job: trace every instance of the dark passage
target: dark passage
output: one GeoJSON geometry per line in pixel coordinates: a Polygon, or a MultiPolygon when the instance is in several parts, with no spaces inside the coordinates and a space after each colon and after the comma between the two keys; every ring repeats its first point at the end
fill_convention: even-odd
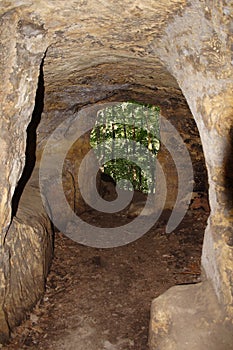
{"type": "Polygon", "coordinates": [[[35,100],[35,104],[34,109],[32,114],[32,118],[27,128],[27,141],[25,154],[26,156],[25,162],[25,166],[22,174],[14,193],[12,200],[12,217],[16,215],[20,199],[24,189],[27,183],[30,178],[34,168],[36,160],[36,146],[37,138],[36,131],[41,119],[42,114],[44,105],[44,78],[43,71],[44,57],[40,66],[40,72],[38,80],[38,85],[35,100]]]}

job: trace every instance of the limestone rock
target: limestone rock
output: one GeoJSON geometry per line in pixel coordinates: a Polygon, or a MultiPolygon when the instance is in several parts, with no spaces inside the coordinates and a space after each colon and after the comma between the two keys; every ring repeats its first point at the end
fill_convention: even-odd
{"type": "Polygon", "coordinates": [[[150,334],[150,341],[149,339],[150,350],[184,350],[188,349],[193,350],[224,350],[233,348],[233,325],[225,319],[223,311],[218,303],[215,293],[207,281],[196,285],[179,286],[173,287],[153,301],[151,309],[150,334]]]}
{"type": "MultiPolygon", "coordinates": [[[[7,318],[8,327],[12,328],[19,323],[25,316],[25,312],[30,309],[43,295],[45,286],[45,282],[51,261],[53,249],[52,227],[49,219],[43,207],[38,189],[28,185],[25,190],[21,199],[18,212],[16,217],[14,217],[9,231],[6,237],[4,248],[4,253],[7,258],[3,263],[5,279],[5,293],[3,299],[3,309],[7,318]]],[[[0,333],[4,333],[2,329],[0,333]]]]}

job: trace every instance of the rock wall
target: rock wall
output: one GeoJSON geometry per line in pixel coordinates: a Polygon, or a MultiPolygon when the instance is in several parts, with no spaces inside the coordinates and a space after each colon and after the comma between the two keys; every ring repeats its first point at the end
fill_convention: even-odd
{"type": "MultiPolygon", "coordinates": [[[[229,319],[232,326],[233,313],[232,304],[233,299],[232,286],[232,221],[232,206],[230,165],[232,137],[231,133],[233,112],[232,107],[233,96],[232,81],[233,74],[232,65],[232,4],[228,2],[222,2],[217,5],[206,0],[205,4],[195,3],[184,11],[182,17],[176,16],[173,22],[168,25],[165,36],[161,40],[160,53],[170,70],[176,78],[187,100],[198,126],[203,146],[208,172],[211,214],[205,234],[202,258],[202,265],[207,278],[212,284],[221,306],[227,316],[220,323],[229,319]]],[[[161,322],[153,323],[153,318],[162,317],[155,305],[152,310],[151,343],[151,348],[171,349],[172,343],[172,336],[168,330],[167,326],[163,327],[164,322],[169,322],[169,318],[163,318],[161,322]],[[162,337],[153,338],[153,334],[158,334],[162,329],[168,332],[166,345],[162,337]]],[[[211,344],[211,338],[212,330],[205,336],[209,349],[227,349],[229,345],[224,344],[224,338],[219,330],[219,339],[211,344]]],[[[187,335],[190,328],[197,338],[203,336],[193,326],[187,325],[187,335]]],[[[168,316],[175,304],[176,289],[173,289],[174,301],[165,310],[168,316]]],[[[232,345],[232,330],[228,335],[227,341],[232,345]]],[[[188,339],[183,339],[174,349],[180,349],[182,344],[188,339]]],[[[199,297],[204,299],[209,294],[205,292],[199,297]]],[[[192,294],[192,289],[188,288],[187,297],[192,294]]],[[[200,344],[193,348],[203,349],[200,344]]],[[[190,324],[196,322],[190,317],[190,324]]],[[[158,52],[157,42],[154,49],[158,52]]],[[[176,317],[181,317],[177,312],[176,317]]],[[[216,323],[220,322],[215,319],[216,323]]]]}
{"type": "Polygon", "coordinates": [[[0,207],[0,225],[1,229],[0,252],[1,259],[0,268],[0,296],[0,325],[0,342],[8,338],[10,328],[19,323],[25,316],[24,311],[31,307],[43,293],[45,281],[52,250],[50,244],[51,224],[43,216],[47,217],[42,208],[36,215],[30,208],[25,213],[21,212],[19,218],[12,218],[12,198],[18,181],[23,171],[25,162],[26,130],[32,116],[41,62],[46,46],[44,39],[45,33],[43,26],[36,20],[24,15],[21,8],[14,10],[5,11],[1,16],[1,31],[2,53],[0,69],[2,78],[1,89],[2,102],[1,109],[1,131],[0,135],[1,149],[1,155],[0,160],[1,164],[0,185],[1,190],[0,207]]]}
{"type": "MultiPolygon", "coordinates": [[[[194,119],[185,100],[180,99],[173,101],[173,105],[169,105],[165,102],[160,105],[162,116],[166,118],[176,129],[189,153],[192,164],[193,172],[193,192],[198,193],[203,193],[208,194],[208,183],[207,172],[200,136],[194,119]]],[[[176,201],[181,179],[179,179],[175,162],[166,146],[166,138],[169,138],[172,143],[173,137],[170,133],[163,132],[161,142],[161,148],[158,155],[158,159],[162,167],[166,177],[167,195],[165,206],[166,209],[172,210],[176,201]]],[[[183,171],[186,172],[188,165],[184,160],[183,171]]],[[[177,154],[179,154],[179,148],[177,148],[177,154]]],[[[175,148],[175,140],[174,138],[174,150],[175,148]]]]}
{"type": "Polygon", "coordinates": [[[18,325],[25,316],[25,312],[31,308],[43,295],[45,288],[45,283],[51,261],[53,249],[53,229],[50,221],[43,207],[38,188],[33,187],[28,184],[25,189],[22,196],[17,214],[13,219],[5,240],[4,249],[4,255],[7,259],[4,264],[5,290],[4,302],[3,306],[9,328],[11,329],[16,325],[18,325]]]}
{"type": "Polygon", "coordinates": [[[231,145],[232,111],[232,101],[233,97],[232,90],[232,38],[231,34],[232,12],[232,4],[228,3],[215,6],[207,2],[204,7],[202,3],[195,3],[184,11],[182,17],[176,16],[173,22],[168,25],[165,36],[161,40],[161,50],[155,45],[156,52],[160,52],[169,69],[175,76],[185,96],[196,121],[200,134],[203,146],[209,178],[210,194],[211,216],[205,237],[203,256],[203,265],[208,277],[212,279],[218,297],[227,307],[228,311],[232,314],[233,310],[228,306],[232,304],[231,282],[232,269],[227,262],[231,260],[232,254],[232,249],[228,243],[226,237],[232,237],[231,229],[232,225],[231,200],[231,190],[229,184],[230,173],[228,170],[231,145]],[[219,229],[223,222],[224,230],[219,229]],[[199,28],[202,28],[201,36],[199,28]]]}

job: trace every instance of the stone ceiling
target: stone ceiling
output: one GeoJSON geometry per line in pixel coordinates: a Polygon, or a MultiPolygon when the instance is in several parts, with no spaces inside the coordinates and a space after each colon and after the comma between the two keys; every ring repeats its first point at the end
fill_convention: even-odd
{"type": "Polygon", "coordinates": [[[58,110],[63,110],[110,99],[121,100],[144,97],[145,102],[158,103],[169,97],[183,97],[175,80],[162,63],[152,46],[155,40],[159,41],[167,24],[176,14],[180,14],[187,5],[185,1],[180,0],[170,1],[126,1],[51,1],[2,1],[2,12],[9,12],[16,6],[20,19],[18,24],[20,33],[29,38],[43,32],[46,36],[47,45],[44,66],[45,88],[45,111],[58,110]]]}

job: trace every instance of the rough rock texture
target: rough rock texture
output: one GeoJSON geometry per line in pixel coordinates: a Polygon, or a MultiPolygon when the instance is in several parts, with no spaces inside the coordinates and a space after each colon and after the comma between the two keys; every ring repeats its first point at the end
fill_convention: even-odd
{"type": "MultiPolygon", "coordinates": [[[[166,101],[160,104],[163,118],[164,116],[176,129],[181,138],[182,142],[187,148],[192,163],[193,173],[193,191],[198,192],[207,193],[208,191],[207,173],[200,137],[195,121],[191,116],[191,113],[185,101],[173,99],[172,105],[168,104],[166,101]]],[[[177,172],[176,165],[172,156],[166,146],[168,138],[173,143],[173,138],[171,137],[170,132],[163,132],[161,138],[161,148],[158,157],[159,163],[161,164],[166,177],[167,197],[164,207],[171,210],[174,206],[177,198],[178,189],[182,181],[179,177],[177,172]]],[[[174,140],[173,150],[175,150],[176,156],[176,160],[179,158],[183,164],[181,164],[181,169],[184,174],[187,170],[188,165],[186,162],[186,157],[182,160],[181,151],[174,140]]],[[[183,182],[182,186],[184,186],[183,182]]]]}
{"type": "Polygon", "coordinates": [[[39,189],[28,184],[25,188],[18,207],[17,214],[13,219],[4,241],[3,251],[1,264],[4,274],[4,284],[1,284],[2,298],[2,308],[4,315],[5,323],[1,322],[1,341],[4,342],[7,338],[10,330],[21,322],[25,315],[25,311],[29,309],[40,299],[44,292],[46,279],[51,261],[53,249],[53,229],[50,221],[43,207],[39,191],[39,189]]]}
{"type": "Polygon", "coordinates": [[[5,270],[6,288],[5,292],[4,309],[7,316],[7,321],[10,329],[21,321],[25,311],[29,309],[36,301],[40,299],[44,291],[46,277],[50,266],[53,248],[52,227],[47,215],[43,207],[38,188],[27,185],[22,196],[17,214],[14,218],[11,225],[5,240],[4,251],[9,260],[5,270]]]}
{"type": "MultiPolygon", "coordinates": [[[[31,301],[21,305],[26,308],[33,304],[42,291],[42,274],[45,278],[48,262],[50,237],[46,234],[47,218],[45,229],[41,229],[43,240],[39,240],[38,226],[41,219],[25,217],[22,225],[27,225],[30,239],[26,238],[16,219],[12,219],[11,201],[18,181],[24,169],[28,125],[32,117],[40,68],[43,68],[44,94],[37,103],[44,107],[37,133],[37,166],[49,135],[69,116],[92,104],[114,101],[137,100],[141,102],[159,104],[167,117],[170,106],[174,110],[186,99],[200,132],[208,173],[211,214],[204,241],[202,262],[207,278],[211,283],[225,315],[233,322],[232,261],[233,250],[232,213],[232,122],[233,118],[232,45],[232,2],[228,0],[217,3],[209,0],[188,2],[183,0],[157,1],[94,1],[30,1],[26,0],[2,1],[0,12],[2,45],[0,69],[2,79],[1,88],[2,101],[0,137],[1,146],[0,203],[1,252],[0,275],[0,320],[2,339],[8,336],[7,322],[12,326],[22,317],[23,308],[14,314],[12,308],[15,302],[18,308],[22,300],[17,291],[21,281],[27,291],[31,288],[31,301]],[[31,269],[25,272],[20,263],[13,265],[20,277],[15,294],[10,292],[9,272],[11,268],[8,251],[16,252],[14,238],[18,236],[19,251],[14,258],[21,262],[20,253],[24,248],[28,253],[27,264],[31,269]],[[34,282],[27,287],[29,279],[25,274],[41,277],[37,292],[34,282]],[[39,258],[34,265],[34,246],[39,248],[39,258]],[[19,233],[12,235],[14,228],[19,233]],[[34,226],[36,234],[31,233],[34,226]]],[[[172,172],[170,189],[175,187],[175,170],[164,161],[168,173],[172,172]]],[[[68,196],[72,202],[73,192],[68,193],[72,175],[66,183],[68,196]]],[[[176,116],[173,120],[176,126],[187,129],[176,116]]],[[[151,326],[151,334],[157,330],[151,326]]],[[[175,197],[172,191],[171,204],[175,197]]],[[[88,149],[86,142],[82,148],[88,149]]]]}
{"type": "Polygon", "coordinates": [[[231,325],[225,317],[219,305],[215,294],[208,282],[204,282],[194,285],[179,286],[173,287],[153,301],[151,311],[152,311],[150,325],[150,344],[152,349],[180,350],[184,350],[188,349],[193,350],[221,350],[232,349],[232,329],[231,325]]]}
{"type": "MultiPolygon", "coordinates": [[[[161,43],[161,53],[171,72],[175,75],[191,109],[198,126],[203,145],[209,177],[211,214],[210,222],[205,237],[203,256],[203,265],[208,278],[212,279],[213,285],[220,301],[225,305],[227,311],[232,317],[233,311],[231,306],[233,298],[232,289],[232,246],[227,242],[232,236],[232,197],[230,163],[232,148],[232,135],[231,131],[233,114],[232,105],[233,94],[232,67],[232,3],[221,3],[217,7],[207,2],[203,8],[200,3],[196,3],[186,9],[181,17],[176,17],[174,22],[170,23],[166,29],[166,34],[161,43]],[[200,26],[202,31],[200,36],[200,26]]],[[[158,53],[158,48],[156,43],[155,48],[158,53]]]]}

